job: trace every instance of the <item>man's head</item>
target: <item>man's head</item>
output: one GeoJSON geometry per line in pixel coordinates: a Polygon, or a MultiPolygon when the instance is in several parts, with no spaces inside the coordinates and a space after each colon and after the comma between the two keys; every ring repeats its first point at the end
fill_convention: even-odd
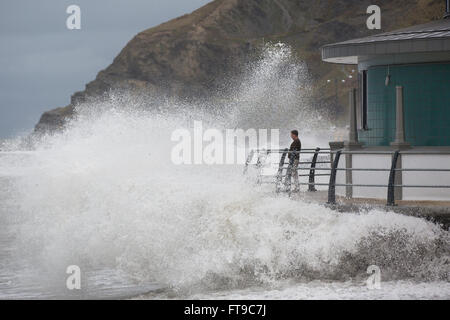
{"type": "Polygon", "coordinates": [[[298,131],[296,130],[292,130],[290,134],[292,139],[295,140],[298,138],[298,131]]]}

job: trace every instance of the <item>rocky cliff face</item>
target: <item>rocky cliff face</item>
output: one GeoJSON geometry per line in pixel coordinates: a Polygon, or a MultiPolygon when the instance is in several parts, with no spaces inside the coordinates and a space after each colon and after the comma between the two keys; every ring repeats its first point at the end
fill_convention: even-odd
{"type": "MultiPolygon", "coordinates": [[[[187,98],[200,97],[214,90],[218,84],[218,80],[227,75],[239,73],[241,64],[251,57],[252,52],[265,41],[281,41],[291,45],[300,59],[306,62],[311,74],[316,94],[325,103],[331,100],[335,90],[328,88],[326,79],[342,78],[344,70],[340,67],[322,63],[319,48],[325,44],[368,35],[379,31],[369,31],[365,25],[367,17],[366,10],[369,5],[373,4],[371,0],[215,0],[190,14],[175,19],[144,31],[134,37],[107,68],[99,72],[95,80],[87,84],[84,91],[76,93],[71,97],[71,105],[44,113],[36,127],[36,131],[54,130],[64,125],[65,120],[73,114],[75,104],[91,97],[99,96],[111,89],[120,88],[149,91],[153,90],[187,98]]],[[[382,32],[441,18],[444,10],[444,0],[379,0],[375,2],[382,8],[382,32]]]]}

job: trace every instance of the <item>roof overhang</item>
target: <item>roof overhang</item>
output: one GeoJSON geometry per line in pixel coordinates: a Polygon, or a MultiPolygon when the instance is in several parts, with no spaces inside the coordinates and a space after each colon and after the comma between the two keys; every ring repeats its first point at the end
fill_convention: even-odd
{"type": "Polygon", "coordinates": [[[450,61],[450,19],[446,19],[437,21],[427,24],[410,28],[372,36],[323,46],[321,49],[322,53],[322,60],[330,63],[349,64],[357,64],[361,57],[387,55],[393,55],[419,53],[448,52],[450,61]]]}

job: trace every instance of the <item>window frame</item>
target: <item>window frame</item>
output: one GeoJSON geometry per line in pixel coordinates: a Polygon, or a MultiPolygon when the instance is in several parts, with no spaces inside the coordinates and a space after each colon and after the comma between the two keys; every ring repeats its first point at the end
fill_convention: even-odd
{"type": "Polygon", "coordinates": [[[361,130],[369,130],[368,125],[368,79],[367,70],[362,70],[359,74],[359,86],[360,98],[358,112],[359,110],[358,121],[358,129],[361,130]]]}

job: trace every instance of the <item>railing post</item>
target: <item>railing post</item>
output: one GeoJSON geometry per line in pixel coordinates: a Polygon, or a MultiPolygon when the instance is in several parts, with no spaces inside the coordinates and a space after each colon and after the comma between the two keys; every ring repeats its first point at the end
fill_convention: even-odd
{"type": "Polygon", "coordinates": [[[394,154],[392,158],[392,162],[390,172],[388,185],[387,200],[387,206],[395,206],[395,182],[397,163],[400,152],[397,150],[394,154]]]}
{"type": "Polygon", "coordinates": [[[321,149],[320,148],[316,148],[312,161],[311,165],[311,169],[309,175],[309,186],[308,191],[313,192],[317,191],[315,187],[315,169],[318,156],[319,153],[321,149]]]}
{"type": "Polygon", "coordinates": [[[251,161],[253,158],[254,154],[254,150],[251,150],[246,160],[245,166],[244,167],[243,174],[246,175],[248,170],[248,166],[251,161]]]}
{"type": "Polygon", "coordinates": [[[280,191],[280,186],[282,182],[282,177],[283,169],[285,162],[286,157],[289,149],[285,148],[284,150],[279,163],[279,168],[277,174],[276,188],[276,192],[279,193],[280,191]]]}
{"type": "Polygon", "coordinates": [[[339,150],[344,148],[345,144],[343,141],[336,141],[334,142],[329,142],[330,150],[330,161],[333,162],[334,160],[333,151],[339,150]]]}
{"type": "Polygon", "coordinates": [[[336,181],[337,169],[338,167],[341,154],[341,150],[340,150],[336,152],[336,155],[334,159],[330,176],[329,186],[328,193],[328,204],[332,204],[332,205],[336,204],[336,181]]]}

